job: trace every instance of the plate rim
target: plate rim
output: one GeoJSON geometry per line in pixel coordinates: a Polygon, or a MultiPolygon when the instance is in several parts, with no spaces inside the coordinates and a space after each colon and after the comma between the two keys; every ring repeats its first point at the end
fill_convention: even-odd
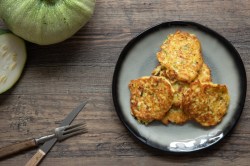
{"type": "Polygon", "coordinates": [[[189,153],[203,150],[212,147],[217,144],[231,133],[235,127],[239,120],[243,111],[246,98],[247,88],[247,79],[245,67],[242,59],[239,53],[230,41],[229,41],[223,36],[217,32],[208,27],[198,23],[190,21],[172,21],[168,22],[162,22],[158,24],[149,27],[143,30],[129,40],[120,53],[119,57],[115,66],[112,83],[112,95],[114,107],[117,114],[120,120],[130,133],[137,139],[144,144],[152,148],[159,150],[163,152],[178,153],[189,153]],[[223,132],[224,136],[213,143],[201,148],[188,151],[172,151],[169,149],[162,149],[147,142],[140,134],[127,124],[126,120],[122,114],[122,109],[119,103],[118,91],[119,73],[122,67],[122,63],[127,56],[127,54],[132,47],[139,41],[149,34],[163,27],[164,28],[169,27],[173,27],[175,26],[191,26],[209,34],[214,38],[218,39],[231,53],[233,59],[238,63],[235,64],[241,64],[237,66],[237,68],[241,76],[240,83],[241,89],[239,106],[235,109],[240,112],[237,113],[238,117],[235,120],[232,126],[228,129],[226,133],[223,132]]]}

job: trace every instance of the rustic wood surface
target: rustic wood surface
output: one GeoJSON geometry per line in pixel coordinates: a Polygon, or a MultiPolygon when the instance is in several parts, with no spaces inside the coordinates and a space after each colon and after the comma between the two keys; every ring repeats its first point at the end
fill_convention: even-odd
{"type": "MultiPolygon", "coordinates": [[[[247,76],[250,76],[250,0],[146,0],[142,1],[128,0],[97,0],[95,12],[89,23],[72,37],[61,43],[49,46],[43,46],[27,43],[28,60],[21,78],[15,87],[0,96],[0,147],[22,140],[44,135],[57,126],[68,113],[82,101],[89,100],[88,104],[74,122],[86,121],[89,130],[87,134],[76,136],[55,145],[40,165],[153,165],[249,165],[250,161],[250,94],[248,89],[244,111],[233,133],[215,146],[204,151],[190,154],[180,155],[166,154],[148,147],[136,140],[125,128],[119,119],[114,108],[111,94],[112,78],[117,60],[122,49],[130,39],[146,28],[162,22],[178,20],[190,20],[208,26],[226,37],[236,48],[240,54],[246,68],[247,76]]],[[[0,165],[24,165],[35,153],[37,149],[26,151],[1,161],[0,165]]],[[[0,22],[0,26],[5,27],[4,23],[0,22]]]]}

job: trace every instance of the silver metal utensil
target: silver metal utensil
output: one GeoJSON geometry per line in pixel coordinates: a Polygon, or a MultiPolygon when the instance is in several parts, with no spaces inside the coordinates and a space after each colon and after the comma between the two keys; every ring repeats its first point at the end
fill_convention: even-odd
{"type": "MultiPolygon", "coordinates": [[[[55,144],[57,142],[57,138],[52,138],[44,143],[37,151],[33,156],[25,165],[26,166],[34,166],[38,165],[50,150],[55,144]]],[[[84,107],[87,103],[87,101],[81,104],[70,113],[62,122],[59,126],[61,126],[70,125],[71,123],[79,113],[84,107]]]]}
{"type": "Polygon", "coordinates": [[[2,158],[9,155],[34,147],[35,147],[51,139],[56,138],[57,138],[57,140],[61,141],[74,135],[80,134],[82,133],[86,133],[87,131],[85,123],[81,123],[81,124],[72,125],[68,125],[60,127],[54,129],[54,133],[50,135],[44,136],[39,138],[35,138],[27,140],[17,143],[4,147],[0,148],[0,158],[2,158]]]}
{"type": "Polygon", "coordinates": [[[79,123],[81,124],[72,125],[68,125],[56,128],[54,131],[54,134],[49,135],[45,136],[35,139],[36,143],[39,144],[43,143],[53,138],[57,138],[57,140],[61,141],[74,135],[81,134],[81,133],[85,133],[87,132],[86,125],[85,123],[79,123]]]}

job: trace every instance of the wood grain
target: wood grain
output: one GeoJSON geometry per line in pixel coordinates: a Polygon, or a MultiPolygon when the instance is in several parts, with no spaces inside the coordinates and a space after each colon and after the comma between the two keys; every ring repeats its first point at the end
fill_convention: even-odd
{"type": "Polygon", "coordinates": [[[18,153],[18,152],[26,150],[31,148],[37,146],[36,143],[35,139],[30,139],[20,142],[16,143],[3,147],[0,148],[0,159],[1,159],[10,155],[12,155],[18,153]]]}
{"type": "Polygon", "coordinates": [[[36,153],[25,165],[26,166],[37,166],[42,160],[45,156],[46,155],[43,151],[39,149],[36,153]]]}
{"type": "MultiPolygon", "coordinates": [[[[137,141],[123,126],[116,113],[113,105],[111,93],[112,78],[116,62],[122,49],[130,39],[145,29],[162,22],[177,20],[185,20],[197,22],[213,29],[228,39],[236,48],[240,54],[246,68],[247,76],[250,77],[250,0],[244,0],[152,0],[136,1],[132,0],[98,0],[95,12],[89,23],[71,38],[61,43],[49,46],[43,46],[27,43],[28,59],[23,75],[14,88],[0,96],[0,147],[28,138],[41,136],[50,132],[53,128],[57,127],[60,121],[76,106],[82,101],[89,100],[84,111],[80,113],[74,123],[86,121],[89,133],[82,135],[76,136],[55,145],[40,165],[145,165],[244,165],[249,165],[250,151],[250,133],[249,129],[250,123],[250,94],[248,89],[244,110],[239,122],[233,132],[217,145],[204,151],[182,155],[166,154],[148,147],[137,141]]],[[[0,165],[23,165],[35,154],[36,150],[24,152],[11,158],[1,161],[0,165]]],[[[250,85],[249,79],[246,84],[250,85]]],[[[0,27],[4,27],[3,22],[0,27]]]]}

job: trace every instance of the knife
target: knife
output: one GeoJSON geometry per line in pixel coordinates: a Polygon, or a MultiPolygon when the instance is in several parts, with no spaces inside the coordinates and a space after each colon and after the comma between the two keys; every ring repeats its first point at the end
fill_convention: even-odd
{"type": "MultiPolygon", "coordinates": [[[[57,141],[57,138],[54,138],[50,140],[45,142],[38,150],[34,156],[27,162],[25,166],[35,166],[39,164],[39,163],[46,155],[54,145],[57,141]]],[[[59,126],[61,127],[62,126],[70,125],[71,123],[87,103],[87,101],[81,104],[70,113],[62,122],[59,126]]]]}

